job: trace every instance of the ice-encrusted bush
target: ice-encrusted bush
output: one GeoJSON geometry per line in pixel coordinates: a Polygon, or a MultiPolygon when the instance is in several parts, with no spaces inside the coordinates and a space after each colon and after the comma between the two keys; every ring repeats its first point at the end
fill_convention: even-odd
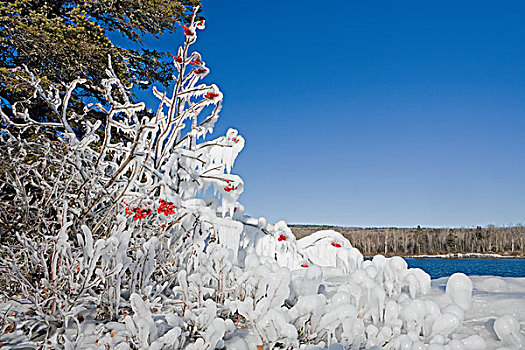
{"type": "MultiPolygon", "coordinates": [[[[378,256],[366,261],[345,237],[334,231],[321,231],[297,241],[284,221],[273,224],[244,215],[244,207],[237,201],[245,183],[230,171],[245,139],[232,128],[223,137],[207,140],[219,116],[223,96],[217,86],[199,83],[209,72],[200,53],[189,51],[205,21],[194,21],[184,29],[186,41],[172,60],[178,71],[171,94],[152,89],[160,103],[155,113],[145,110],[145,104],[132,102],[129,90],[120,83],[110,65],[102,88],[107,104],[87,105],[83,111],[68,105],[72,90],[83,88],[83,80],[46,90],[28,69],[19,68],[19,78],[34,90],[32,98],[48,105],[50,116],[34,116],[24,100],[13,104],[11,112],[1,111],[2,188],[1,217],[6,224],[0,249],[1,291],[3,296],[0,343],[49,349],[272,349],[353,349],[383,347],[387,349],[424,348],[423,344],[459,349],[484,348],[482,338],[452,339],[451,334],[462,325],[464,307],[470,303],[467,276],[455,277],[439,305],[426,297],[430,291],[430,276],[418,269],[408,269],[404,259],[378,256]],[[203,198],[211,186],[215,196],[203,198]]],[[[496,333],[509,344],[521,344],[511,317],[495,324],[496,333]],[[506,324],[513,324],[512,333],[507,332],[506,324]]]]}
{"type": "MultiPolygon", "coordinates": [[[[96,306],[96,319],[117,320],[122,310],[121,295],[140,295],[163,303],[169,289],[180,284],[175,276],[184,269],[192,276],[192,262],[198,264],[195,254],[201,254],[208,241],[220,239],[212,217],[219,219],[234,213],[236,200],[243,189],[242,178],[230,173],[233,163],[245,140],[232,128],[223,137],[202,141],[212,131],[222,106],[222,94],[216,85],[208,85],[200,82],[209,72],[200,54],[189,50],[196,39],[198,30],[204,29],[204,21],[193,21],[185,31],[185,42],[172,61],[178,72],[171,95],[153,90],[160,102],[155,114],[144,109],[146,104],[131,102],[129,90],[120,83],[109,62],[108,75],[101,88],[107,104],[88,105],[81,111],[68,103],[72,92],[83,88],[84,80],[80,79],[64,86],[52,86],[46,90],[32,73],[24,67],[17,69],[18,77],[33,89],[32,100],[45,104],[50,112],[50,116],[33,115],[27,100],[13,103],[10,111],[2,110],[2,192],[11,197],[2,203],[2,219],[10,224],[2,234],[2,240],[6,242],[1,248],[2,292],[5,298],[28,304],[30,310],[28,318],[66,328],[72,319],[78,321],[78,307],[96,306]],[[190,202],[199,191],[205,192],[210,185],[221,200],[221,205],[213,201],[208,204],[190,202]]],[[[221,278],[215,283],[221,288],[221,278]]]]}

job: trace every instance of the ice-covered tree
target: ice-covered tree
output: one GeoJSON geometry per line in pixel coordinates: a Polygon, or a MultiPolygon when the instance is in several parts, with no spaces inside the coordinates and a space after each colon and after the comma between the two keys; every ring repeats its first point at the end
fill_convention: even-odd
{"type": "Polygon", "coordinates": [[[184,27],[185,43],[172,58],[176,73],[173,90],[168,92],[153,91],[160,101],[153,115],[144,115],[145,103],[130,100],[130,92],[118,78],[110,63],[101,87],[105,102],[92,104],[80,112],[69,105],[72,94],[86,83],[86,79],[79,79],[67,84],[43,87],[40,80],[26,67],[13,68],[12,74],[32,88],[31,98],[43,100],[53,116],[53,120],[42,120],[39,115],[33,115],[24,102],[13,102],[10,113],[1,112],[2,192],[3,200],[0,205],[3,245],[1,249],[2,291],[5,297],[20,299],[29,303],[46,322],[63,322],[73,315],[79,301],[98,295],[97,308],[100,317],[114,319],[118,317],[121,286],[132,292],[144,293],[157,282],[168,285],[172,278],[168,266],[183,266],[195,251],[214,235],[212,222],[206,218],[208,214],[184,201],[194,197],[211,186],[223,205],[211,199],[210,205],[223,216],[234,214],[236,200],[243,190],[242,178],[230,173],[233,163],[245,140],[232,128],[224,136],[209,140],[204,139],[213,129],[221,111],[222,94],[216,85],[201,83],[209,71],[201,55],[190,50],[197,37],[197,31],[205,28],[204,20],[195,20],[195,13],[189,25],[184,27]],[[91,110],[104,115],[105,122],[92,121],[85,117],[91,110]]]}

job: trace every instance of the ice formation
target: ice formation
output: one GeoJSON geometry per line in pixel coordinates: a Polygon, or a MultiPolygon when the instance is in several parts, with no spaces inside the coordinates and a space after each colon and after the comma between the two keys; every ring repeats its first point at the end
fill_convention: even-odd
{"type": "Polygon", "coordinates": [[[493,325],[494,326],[494,330],[499,339],[507,346],[510,348],[525,349],[525,336],[520,331],[520,325],[518,320],[513,316],[509,314],[506,314],[496,319],[493,325]]]}
{"type": "Polygon", "coordinates": [[[454,273],[449,279],[446,286],[446,294],[451,298],[453,302],[459,306],[464,310],[468,310],[471,306],[472,300],[472,292],[473,286],[471,281],[465,274],[461,273],[454,273]]]}
{"type": "MultiPolygon", "coordinates": [[[[132,335],[136,347],[143,349],[254,349],[257,344],[266,349],[285,347],[292,349],[415,349],[470,350],[491,348],[510,349],[524,349],[525,341],[518,319],[510,314],[503,314],[492,321],[490,333],[486,330],[479,335],[480,328],[472,328],[464,320],[476,301],[472,295],[474,285],[470,278],[462,274],[455,274],[446,280],[446,293],[431,287],[431,279],[420,269],[409,269],[401,258],[387,258],[380,255],[365,261],[355,250],[347,239],[333,231],[322,231],[297,241],[283,222],[273,225],[259,219],[255,228],[252,218],[245,216],[239,221],[222,217],[220,207],[211,212],[205,201],[187,200],[180,205],[197,208],[206,214],[218,237],[215,244],[205,243],[200,247],[207,253],[197,253],[193,270],[181,269],[177,277],[180,288],[175,288],[171,297],[176,304],[179,299],[185,305],[183,313],[159,309],[155,306],[160,302],[152,296],[145,298],[136,293],[127,296],[133,313],[122,319],[126,327],[102,326],[115,336],[97,338],[101,344],[110,344],[118,349],[129,349],[125,340],[132,335]],[[188,326],[196,330],[197,339],[189,340],[188,326]],[[223,290],[224,295],[218,295],[218,290],[223,290]]],[[[478,283],[478,290],[482,292],[492,285],[497,285],[504,293],[510,290],[505,280],[488,277],[478,283]]],[[[79,326],[85,336],[76,340],[77,347],[92,345],[94,329],[79,326]]],[[[86,229],[85,236],[87,255],[95,257],[103,247],[92,242],[86,229]]]]}

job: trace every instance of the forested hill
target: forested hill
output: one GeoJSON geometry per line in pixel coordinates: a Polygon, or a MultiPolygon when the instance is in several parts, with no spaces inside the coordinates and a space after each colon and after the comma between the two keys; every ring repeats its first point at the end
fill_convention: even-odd
{"type": "Polygon", "coordinates": [[[428,255],[452,253],[498,253],[504,255],[525,256],[525,226],[504,227],[450,228],[395,228],[373,228],[343,227],[320,225],[289,225],[297,239],[317,231],[331,229],[341,233],[357,248],[366,256],[372,256],[377,254],[390,255],[428,255]]]}

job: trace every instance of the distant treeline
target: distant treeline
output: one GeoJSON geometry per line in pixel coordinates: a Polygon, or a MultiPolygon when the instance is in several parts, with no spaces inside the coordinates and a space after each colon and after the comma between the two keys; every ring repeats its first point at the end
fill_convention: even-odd
{"type": "Polygon", "coordinates": [[[365,256],[372,256],[378,254],[389,255],[412,255],[458,253],[497,253],[505,255],[524,256],[525,240],[525,226],[503,227],[496,227],[492,226],[471,228],[423,228],[419,226],[415,228],[367,228],[309,225],[289,225],[297,239],[317,231],[331,229],[340,233],[348,239],[354,247],[358,248],[365,256]]]}

